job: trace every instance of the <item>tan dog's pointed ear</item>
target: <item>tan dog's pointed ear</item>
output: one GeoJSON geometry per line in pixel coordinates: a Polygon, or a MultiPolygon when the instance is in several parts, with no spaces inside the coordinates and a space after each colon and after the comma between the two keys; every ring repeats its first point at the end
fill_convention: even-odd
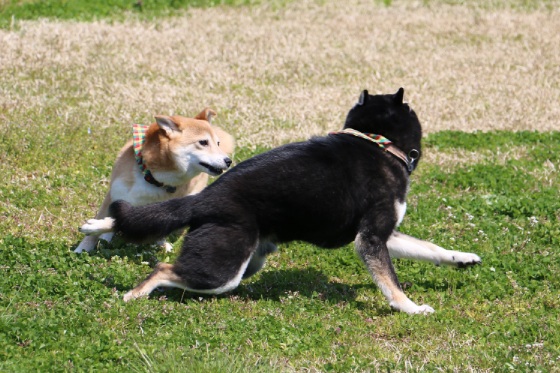
{"type": "Polygon", "coordinates": [[[212,109],[207,107],[196,116],[195,119],[204,120],[211,122],[212,118],[218,114],[212,109]]]}
{"type": "Polygon", "coordinates": [[[155,117],[156,122],[160,128],[166,131],[166,133],[170,134],[174,131],[179,131],[178,125],[175,122],[172,118],[173,117],[163,116],[158,116],[160,115],[156,116],[155,117]]]}

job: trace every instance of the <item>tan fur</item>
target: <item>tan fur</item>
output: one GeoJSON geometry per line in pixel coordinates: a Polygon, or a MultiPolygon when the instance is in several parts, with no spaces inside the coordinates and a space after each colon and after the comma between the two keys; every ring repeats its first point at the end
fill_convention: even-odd
{"type": "Polygon", "coordinates": [[[363,240],[361,234],[356,237],[355,246],[357,251],[367,267],[374,280],[388,301],[391,307],[397,310],[411,314],[418,313],[430,313],[435,311],[429,305],[417,305],[408,298],[402,290],[400,285],[395,277],[391,275],[391,270],[392,264],[389,258],[384,256],[376,250],[369,251],[367,245],[363,240]]]}
{"type": "MultiPolygon", "coordinates": [[[[132,140],[128,141],[120,151],[114,164],[111,176],[110,188],[95,218],[102,219],[109,215],[109,207],[112,202],[118,199],[123,199],[134,205],[140,205],[168,200],[200,192],[208,184],[209,178],[208,171],[197,164],[202,155],[208,164],[215,160],[218,164],[233,153],[235,145],[233,137],[223,130],[210,124],[210,120],[217,114],[211,109],[206,108],[193,118],[188,118],[180,116],[156,116],[156,122],[151,124],[146,132],[146,137],[142,152],[145,165],[159,182],[176,187],[176,191],[170,194],[163,188],[158,188],[146,182],[135,159],[132,140]],[[206,141],[208,145],[200,145],[201,140],[206,141]],[[191,156],[197,160],[189,162],[191,156]]],[[[84,239],[77,248],[75,252],[90,251],[97,245],[97,236],[89,236],[84,239]]],[[[101,238],[110,239],[113,235],[109,234],[101,238]]],[[[218,167],[222,169],[228,168],[224,163],[218,167]]]]}
{"type": "Polygon", "coordinates": [[[172,286],[185,289],[188,286],[182,280],[174,271],[173,265],[166,263],[158,263],[152,273],[141,283],[133,289],[125,294],[123,298],[125,302],[139,297],[148,295],[154,288],[161,286],[172,286]]]}

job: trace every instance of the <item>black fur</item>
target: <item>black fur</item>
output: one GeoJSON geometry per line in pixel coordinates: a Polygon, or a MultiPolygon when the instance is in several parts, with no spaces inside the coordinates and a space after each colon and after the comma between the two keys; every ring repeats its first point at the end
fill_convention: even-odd
{"type": "MultiPolygon", "coordinates": [[[[327,248],[339,247],[355,240],[359,233],[362,238],[359,253],[366,262],[370,256],[381,261],[396,283],[396,278],[388,254],[386,243],[396,224],[395,201],[404,202],[408,185],[409,173],[403,162],[371,142],[346,134],[333,134],[323,137],[315,137],[307,141],[288,144],[256,156],[241,163],[222,176],[199,194],[152,205],[133,207],[122,201],[113,202],[109,213],[116,219],[115,228],[131,241],[140,242],[161,238],[182,227],[191,226],[185,238],[181,254],[174,266],[176,272],[193,289],[214,289],[229,281],[255,250],[263,257],[274,249],[269,247],[263,250],[263,244],[303,240],[327,248]]],[[[421,127],[416,115],[403,100],[402,87],[395,95],[370,95],[365,90],[358,102],[349,112],[344,127],[385,136],[406,153],[413,149],[420,151],[421,127]]],[[[245,277],[257,271],[261,266],[249,265],[245,277]]]]}

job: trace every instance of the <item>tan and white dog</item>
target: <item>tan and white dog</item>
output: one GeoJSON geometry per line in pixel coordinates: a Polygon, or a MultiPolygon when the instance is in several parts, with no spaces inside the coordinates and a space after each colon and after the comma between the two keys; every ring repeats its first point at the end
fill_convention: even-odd
{"type": "MultiPolygon", "coordinates": [[[[217,114],[212,109],[206,108],[194,118],[187,118],[179,116],[155,116],[156,122],[148,126],[133,125],[133,139],[122,148],[114,164],[111,177],[110,188],[95,218],[100,219],[107,218],[109,206],[113,201],[124,200],[136,206],[165,201],[170,199],[198,193],[208,185],[209,175],[218,176],[232,164],[230,157],[234,150],[234,140],[232,136],[221,129],[210,124],[211,118],[217,114]]],[[[78,253],[94,250],[100,238],[110,242],[114,232],[108,232],[98,236],[94,235],[85,237],[74,251],[78,253]]],[[[172,249],[169,243],[164,241],[158,242],[168,250],[172,249]]]]}

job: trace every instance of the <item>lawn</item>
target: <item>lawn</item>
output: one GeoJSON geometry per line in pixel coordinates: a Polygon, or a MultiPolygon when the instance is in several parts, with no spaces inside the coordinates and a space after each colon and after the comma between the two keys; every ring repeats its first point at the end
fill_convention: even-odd
{"type": "MultiPolygon", "coordinates": [[[[0,2],[1,19],[13,19],[0,29],[0,221],[0,370],[9,372],[46,371],[228,372],[471,371],[560,371],[560,182],[558,174],[560,147],[560,46],[558,2],[373,2],[357,1],[249,2],[186,8],[178,1],[179,11],[165,4],[143,17],[126,8],[121,15],[84,17],[48,15],[55,18],[24,20],[29,11],[12,9],[32,2],[0,2]],[[148,122],[156,114],[194,115],[207,105],[219,111],[216,122],[237,137],[236,163],[277,145],[338,129],[363,87],[373,92],[394,92],[401,85],[424,126],[424,157],[412,177],[407,214],[400,230],[450,249],[478,253],[484,263],[472,268],[456,269],[394,259],[396,270],[413,302],[430,304],[437,312],[424,316],[393,313],[351,246],[328,251],[300,242],[282,245],[262,272],[223,296],[201,296],[174,289],[155,291],[151,297],[124,304],[122,295],[141,281],[158,261],[173,261],[181,244],[180,234],[170,238],[176,250],[169,254],[149,245],[135,246],[118,241],[83,256],[71,252],[82,237],[76,228],[94,214],[108,188],[108,180],[116,152],[128,137],[131,122],[148,122]]],[[[144,1],[146,9],[158,2],[144,1]]]]}

